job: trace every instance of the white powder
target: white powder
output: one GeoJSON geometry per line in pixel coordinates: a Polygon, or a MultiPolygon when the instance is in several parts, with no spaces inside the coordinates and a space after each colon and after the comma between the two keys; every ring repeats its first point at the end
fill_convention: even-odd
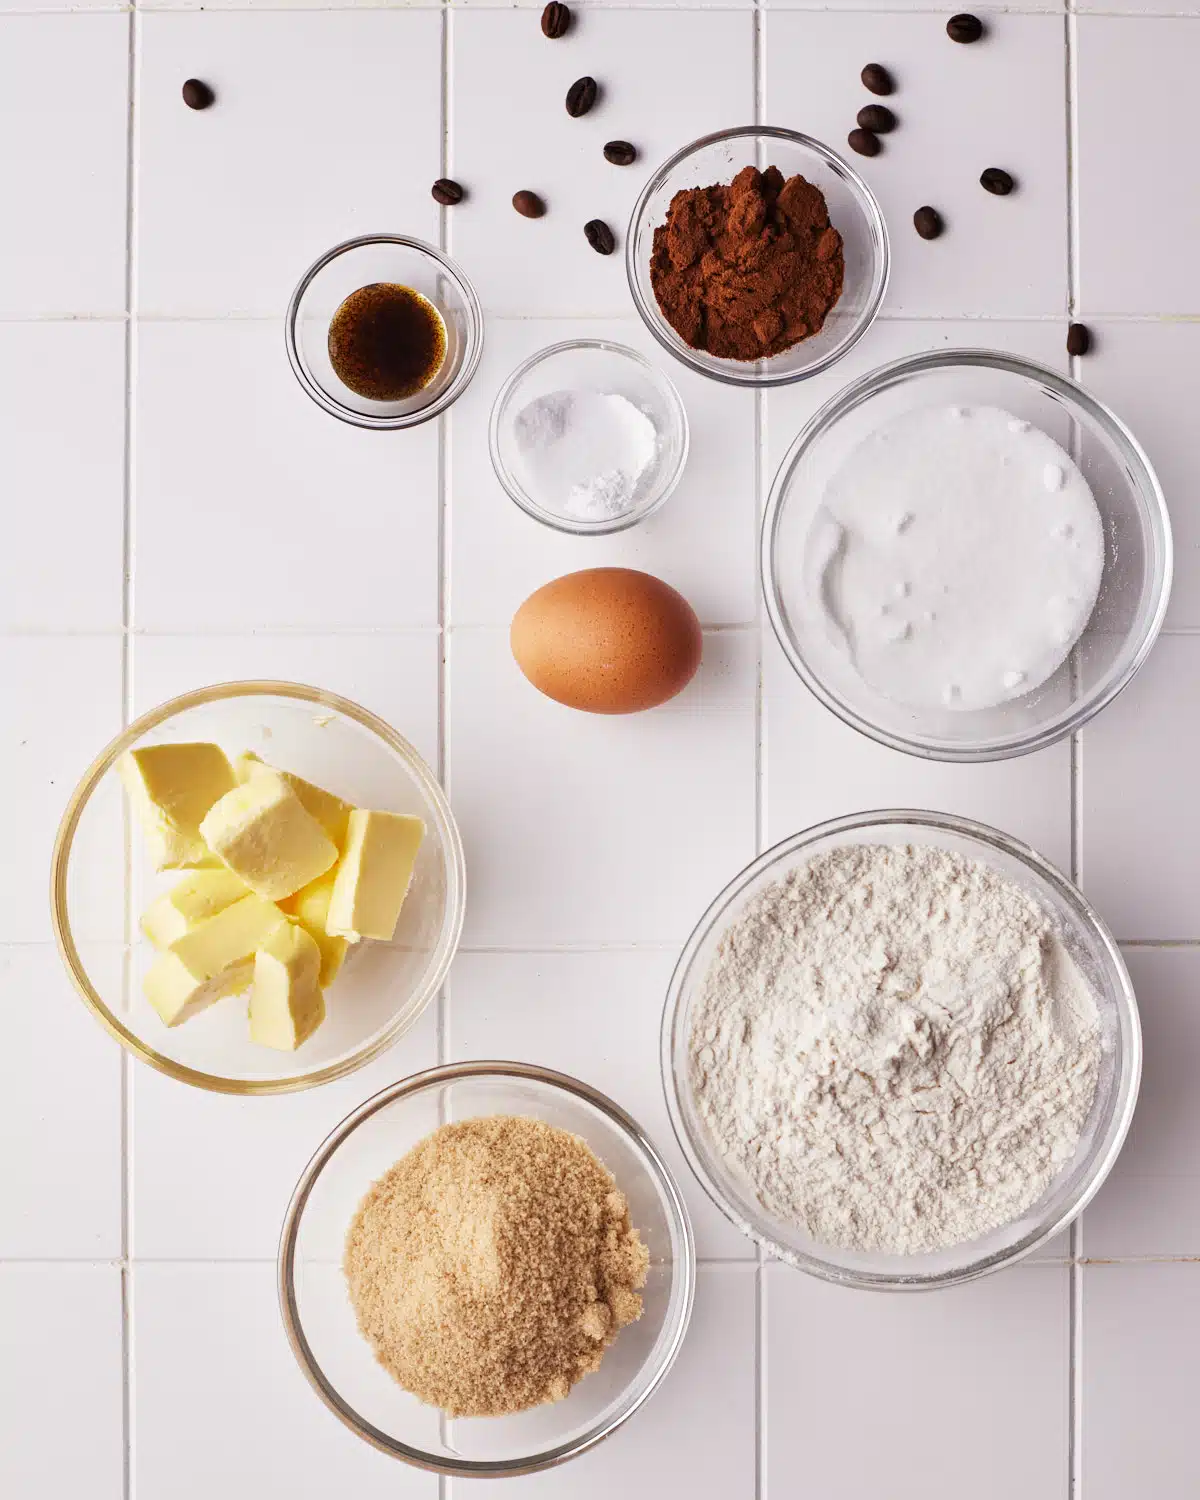
{"type": "Polygon", "coordinates": [[[823,1243],[850,1249],[913,1253],[961,1243],[1020,1217],[1072,1158],[1096,1092],[1101,1050],[1096,1002],[1045,913],[1020,887],[986,866],[931,846],[860,846],[823,853],[749,901],[720,943],[694,1014],[688,1049],[697,1107],[722,1158],[747,1178],[764,1208],[823,1243]]]}
{"type": "Polygon", "coordinates": [[[582,521],[611,520],[632,510],[638,501],[641,481],[658,457],[658,435],[653,421],[633,402],[621,394],[581,390],[556,392],[534,399],[517,414],[514,424],[517,448],[526,470],[526,488],[546,508],[582,521]]]}

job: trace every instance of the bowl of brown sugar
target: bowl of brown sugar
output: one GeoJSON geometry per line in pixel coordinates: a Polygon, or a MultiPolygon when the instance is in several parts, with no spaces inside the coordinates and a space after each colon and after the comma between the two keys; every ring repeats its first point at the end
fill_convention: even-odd
{"type": "Polygon", "coordinates": [[[636,307],[662,347],[695,371],[732,385],[769,387],[800,381],[831,367],[859,341],[878,313],[888,282],[890,261],[887,228],[875,197],[855,170],[827,146],[800,133],[779,128],[747,126],[708,135],[676,152],[650,179],[635,205],[626,244],[627,275],[636,307]]]}
{"type": "Polygon", "coordinates": [[[535,1472],[581,1454],[617,1429],[652,1395],[674,1361],[688,1324],[694,1287],[695,1255],[689,1220],[678,1188],[651,1141],[617,1105],[584,1083],[534,1066],[481,1061],[433,1069],[388,1088],[358,1108],[324,1141],[298,1183],[283,1226],[279,1256],[279,1292],[287,1335],[302,1370],[319,1396],[353,1432],[382,1451],[418,1467],[457,1476],[494,1477],[535,1472]]]}

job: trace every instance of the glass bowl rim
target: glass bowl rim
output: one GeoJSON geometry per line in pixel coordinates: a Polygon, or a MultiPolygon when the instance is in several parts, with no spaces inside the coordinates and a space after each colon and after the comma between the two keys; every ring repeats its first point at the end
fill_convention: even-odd
{"type": "Polygon", "coordinates": [[[559,341],[535,352],[520,363],[504,381],[493,400],[488,423],[488,445],[493,471],[508,496],[529,516],[555,530],[577,536],[609,535],[628,529],[656,513],[672,495],[681,481],[690,451],[690,424],[682,398],[671,378],[637,350],[613,340],[598,338],[578,338],[559,341]],[[611,353],[635,363],[664,389],[667,401],[677,419],[681,436],[680,455],[672,475],[653,502],[606,521],[593,523],[577,521],[542,508],[527,494],[510,473],[499,453],[499,426],[501,413],[520,381],[540,364],[555,356],[582,350],[611,353]]]}
{"type": "Polygon", "coordinates": [[[697,1263],[693,1229],[683,1195],[668,1165],[641,1126],[606,1094],[571,1076],[539,1065],[492,1059],[441,1065],[404,1078],[373,1095],[346,1116],[325,1138],[300,1175],[284,1216],[276,1262],[279,1305],[288,1342],[304,1376],[321,1400],[347,1428],[382,1452],[422,1469],[456,1477],[512,1477],[552,1468],[591,1449],[621,1427],[652,1396],[675,1362],[688,1328],[694,1300],[697,1263]],[[393,1102],[420,1094],[429,1088],[466,1079],[513,1079],[535,1082],[570,1095],[597,1109],[631,1142],[664,1196],[682,1252],[672,1259],[672,1280],[683,1277],[683,1296],[668,1345],[647,1382],[635,1399],[606,1423],[575,1440],[523,1458],[495,1461],[439,1459],[422,1450],[400,1442],[360,1417],[328,1381],[305,1336],[295,1294],[296,1242],[303,1213],[317,1180],[338,1149],[360,1125],[393,1102]]]}
{"type": "Polygon", "coordinates": [[[379,232],[361,235],[340,242],[319,256],[302,275],[289,300],[284,319],[285,345],[290,366],[303,389],[326,412],[350,424],[369,430],[398,430],[417,426],[441,414],[463,393],[478,369],[484,345],[484,316],[474,285],[460,268],[444,251],[418,238],[395,233],[379,232]],[[394,245],[415,251],[433,260],[458,288],[467,309],[468,337],[463,363],[454,378],[434,401],[413,411],[397,415],[381,416],[360,412],[334,399],[312,378],[300,354],[296,331],[301,303],[313,280],[324,268],[345,253],[371,245],[394,245]]]}
{"type": "Polygon", "coordinates": [[[1073,380],[1036,361],[997,350],[968,348],[928,351],[895,359],[857,378],[828,399],[803,426],[789,446],[775,473],[761,523],[759,550],[760,585],[774,635],[793,670],[813,695],[847,725],[886,747],[922,758],[951,763],[977,763],[1015,758],[1049,746],[1079,729],[1122,693],[1144,663],[1162,630],[1170,598],[1174,564],[1173,534],[1165,497],[1153,466],[1137,438],[1111,408],[1073,380]],[[772,561],[787,489],[803,453],[846,413],[908,376],[961,367],[998,370],[1047,385],[1071,408],[1080,409],[1098,425],[1133,470],[1137,488],[1149,512],[1157,590],[1154,606],[1142,627],[1142,639],[1126,667],[1057,720],[1035,732],[971,745],[936,745],[877,726],[835,695],[808,666],[794,645],[784,620],[772,561]]]}
{"type": "Polygon", "coordinates": [[[1077,1219],[1104,1183],[1125,1142],[1137,1102],[1142,1068],[1142,1033],[1136,995],[1118,945],[1102,918],[1080,889],[1050,861],[1026,843],[987,824],[950,813],[901,808],[854,813],[821,822],[784,838],[755,858],[727,883],[704,911],[683,948],[669,981],[660,1034],[660,1061],[663,1087],[673,1132],[691,1170],[714,1205],[742,1233],[776,1259],[833,1284],[874,1291],[923,1291],[963,1284],[1024,1259],[1077,1219]],[[846,835],[891,824],[944,831],[1008,856],[1043,878],[1072,912],[1077,922],[1097,940],[1117,995],[1116,1008],[1129,1033],[1129,1047],[1123,1048],[1113,1086],[1116,1099],[1126,1090],[1122,1110],[1110,1126],[1105,1150],[1098,1152],[1088,1174],[1053,1220],[1030,1232],[1024,1240],[951,1271],[908,1275],[847,1269],[813,1254],[790,1249],[743,1220],[725,1198],[708,1168],[708,1148],[689,1133],[680,1104],[681,1087],[674,1064],[674,1037],[681,1018],[684,979],[700,946],[758,876],[784,863],[789,857],[830,836],[846,835]]]}
{"type": "Polygon", "coordinates": [[[104,747],[78,781],[62,815],[53,847],[50,886],[52,928],[59,955],[78,994],[97,1020],[127,1051],[166,1075],[209,1092],[245,1096],[257,1096],[294,1093],[346,1076],[381,1054],[422,1014],[444,981],[460,939],[465,909],[465,858],[460,834],[446,795],[422,757],[409,742],[381,718],[345,697],[320,688],[281,680],[257,679],[215,684],[171,698],[134,720],[104,747]],[[280,697],[330,708],[372,733],[403,761],[437,813],[449,873],[447,910],[431,966],[419,990],[419,1004],[410,1017],[392,1024],[357,1050],[323,1068],[302,1075],[262,1079],[237,1079],[189,1067],[160,1053],[129,1028],[105,1005],[81,958],[71,926],[66,887],[70,857],[81,816],[93,792],[118,759],[142,737],[184,711],[233,699],[255,697],[280,697]],[[457,890],[457,899],[450,903],[449,892],[457,890]]]}
{"type": "Polygon", "coordinates": [[[798,383],[826,371],[851,352],[874,322],[885,297],[891,274],[890,240],[884,215],[872,190],[851,164],[831,148],[814,137],[787,128],[767,125],[742,125],[707,134],[680,148],[658,167],[639,194],[630,217],[625,246],[626,275],[633,301],[642,321],[661,347],[690,369],[718,382],[740,388],[767,389],[798,383]],[[812,365],[789,373],[756,373],[753,362],[744,370],[715,368],[675,337],[669,338],[664,331],[665,322],[658,308],[641,295],[635,259],[635,247],[651,198],[680,164],[704,148],[747,137],[782,140],[815,154],[845,178],[868,223],[876,251],[872,292],[845,340],[812,365]]]}

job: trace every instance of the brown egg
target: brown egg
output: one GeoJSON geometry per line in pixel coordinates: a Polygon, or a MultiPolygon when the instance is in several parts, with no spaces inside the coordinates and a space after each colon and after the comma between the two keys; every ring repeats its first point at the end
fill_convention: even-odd
{"type": "Polygon", "coordinates": [[[702,658],[702,634],[696,615],[687,601],[675,590],[652,575],[629,569],[609,567],[583,570],[556,579],[534,592],[517,611],[511,626],[511,647],[518,666],[535,688],[556,701],[586,712],[614,714],[635,712],[661,704],[680,692],[693,676],[702,658]]]}

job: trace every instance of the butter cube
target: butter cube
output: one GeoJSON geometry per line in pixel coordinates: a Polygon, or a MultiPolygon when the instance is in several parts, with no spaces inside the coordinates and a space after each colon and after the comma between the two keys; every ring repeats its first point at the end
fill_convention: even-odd
{"type": "Polygon", "coordinates": [[[328,912],[336,875],[336,867],[280,904],[293,916],[316,943],[321,955],[320,984],[327,989],[340,971],[348,946],[347,939],[328,933],[328,912]]]}
{"type": "Polygon", "coordinates": [[[214,863],[200,833],[200,824],[213,805],[236,785],[233,769],[220,746],[208,743],[183,743],[148,746],[127,752],[118,763],[118,772],[144,830],[152,860],[157,870],[192,867],[214,863]]]}
{"type": "Polygon", "coordinates": [[[344,846],[352,806],[333,794],[293,773],[268,766],[253,752],[247,751],[234,760],[234,770],[239,784],[248,781],[252,775],[263,770],[273,771],[291,787],[307,811],[320,823],[339,850],[344,846]]]}
{"type": "Polygon", "coordinates": [[[230,870],[223,868],[195,870],[184,876],[173,889],[152,903],[141,919],[141,928],[152,943],[161,950],[167,949],[174,941],[208,918],[218,913],[250,893],[247,886],[230,870]]]}
{"type": "Polygon", "coordinates": [[[168,951],[182,962],[189,972],[205,980],[216,979],[229,967],[251,957],[279,928],[287,924],[287,919],[277,906],[255,894],[249,894],[196,925],[173,942],[168,951]]]}
{"type": "Polygon", "coordinates": [[[338,849],[318,821],[306,810],[292,787],[277,773],[266,767],[226,794],[207,813],[199,830],[210,848],[258,895],[273,901],[289,896],[319,877],[337,861],[338,849]]]}
{"type": "Polygon", "coordinates": [[[415,861],[425,830],[422,820],[413,816],[356,809],[351,813],[346,845],[337,868],[328,912],[327,931],[353,942],[365,937],[387,941],[391,939],[412,877],[415,861]]]}
{"type": "Polygon", "coordinates": [[[244,959],[226,968],[214,978],[193,971],[177,954],[168,951],[160,955],[147,973],[144,982],[144,991],[150,1004],[168,1027],[179,1025],[225,996],[246,988],[253,978],[254,968],[253,959],[244,959]]]}
{"type": "Polygon", "coordinates": [[[250,1040],[281,1050],[294,1051],[315,1031],[325,1018],[324,998],[319,981],[321,955],[317,944],[304,928],[294,923],[287,923],[271,936],[256,954],[249,1006],[250,1040]]]}

